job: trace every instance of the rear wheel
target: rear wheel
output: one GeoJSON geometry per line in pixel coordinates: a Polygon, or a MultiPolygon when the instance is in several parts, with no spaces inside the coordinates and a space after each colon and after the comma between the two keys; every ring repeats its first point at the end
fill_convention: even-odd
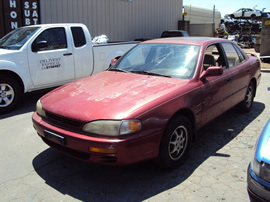
{"type": "Polygon", "coordinates": [[[192,139],[192,129],[190,121],[185,117],[183,116],[179,116],[175,118],[169,123],[169,124],[163,135],[160,145],[159,155],[157,159],[157,164],[163,169],[172,169],[176,168],[182,164],[186,158],[191,145],[192,139]]]}
{"type": "Polygon", "coordinates": [[[6,75],[1,75],[0,78],[0,113],[5,113],[11,111],[17,104],[20,98],[21,94],[19,86],[17,81],[10,77],[6,75]]]}
{"type": "Polygon", "coordinates": [[[245,98],[239,105],[239,110],[242,112],[246,113],[250,111],[252,107],[255,93],[255,87],[253,83],[254,82],[250,82],[247,90],[245,98]]]}

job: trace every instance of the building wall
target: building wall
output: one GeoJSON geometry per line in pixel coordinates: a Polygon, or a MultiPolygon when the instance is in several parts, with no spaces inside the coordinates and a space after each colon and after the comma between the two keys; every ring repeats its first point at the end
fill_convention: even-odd
{"type": "Polygon", "coordinates": [[[178,21],[182,19],[182,0],[131,0],[133,1],[125,0],[40,0],[40,16],[41,23],[84,23],[89,29],[93,38],[94,37],[103,34],[107,35],[110,41],[133,40],[137,38],[155,38],[160,37],[162,30],[178,29],[178,21]]]}
{"type": "Polygon", "coordinates": [[[184,5],[184,11],[188,14],[185,16],[185,20],[190,22],[190,24],[202,24],[206,23],[207,24],[211,23],[215,23],[215,28],[218,28],[220,23],[221,17],[221,13],[218,11],[216,9],[214,13],[213,10],[207,9],[184,5]]]}
{"type": "Polygon", "coordinates": [[[189,28],[188,33],[189,31],[190,36],[204,36],[213,37],[215,29],[219,27],[220,25],[221,15],[222,14],[218,11],[216,9],[214,13],[213,10],[195,7],[193,6],[188,6],[184,5],[184,11],[186,14],[184,20],[189,22],[189,28]]]}
{"type": "Polygon", "coordinates": [[[210,24],[203,23],[205,24],[190,24],[189,27],[190,29],[189,30],[190,36],[200,36],[209,37],[213,37],[214,33],[214,28],[213,26],[215,25],[208,23],[210,24]]]}
{"type": "Polygon", "coordinates": [[[0,3],[0,38],[11,31],[19,27],[24,26],[35,24],[39,24],[39,0],[1,0],[0,3]]]}

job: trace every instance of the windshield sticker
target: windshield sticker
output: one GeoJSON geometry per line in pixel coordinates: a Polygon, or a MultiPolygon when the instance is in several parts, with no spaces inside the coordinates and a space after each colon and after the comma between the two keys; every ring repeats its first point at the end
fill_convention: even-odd
{"type": "Polygon", "coordinates": [[[40,60],[41,68],[41,70],[51,69],[58,68],[61,66],[61,58],[53,58],[51,59],[46,59],[40,60]]]}

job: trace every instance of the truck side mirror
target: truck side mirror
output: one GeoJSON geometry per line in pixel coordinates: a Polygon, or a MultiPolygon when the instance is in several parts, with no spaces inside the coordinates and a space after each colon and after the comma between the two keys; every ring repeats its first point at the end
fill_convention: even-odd
{"type": "Polygon", "coordinates": [[[48,48],[48,44],[47,41],[38,41],[40,42],[34,43],[32,45],[32,51],[35,52],[43,50],[48,48]]]}

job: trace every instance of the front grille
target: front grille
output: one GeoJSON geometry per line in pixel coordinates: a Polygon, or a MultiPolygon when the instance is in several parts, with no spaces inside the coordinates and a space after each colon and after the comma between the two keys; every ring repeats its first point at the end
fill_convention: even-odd
{"type": "Polygon", "coordinates": [[[74,128],[79,129],[83,126],[83,122],[77,120],[69,119],[63,117],[49,112],[46,112],[46,114],[48,121],[55,125],[60,126],[65,126],[74,128]]]}

